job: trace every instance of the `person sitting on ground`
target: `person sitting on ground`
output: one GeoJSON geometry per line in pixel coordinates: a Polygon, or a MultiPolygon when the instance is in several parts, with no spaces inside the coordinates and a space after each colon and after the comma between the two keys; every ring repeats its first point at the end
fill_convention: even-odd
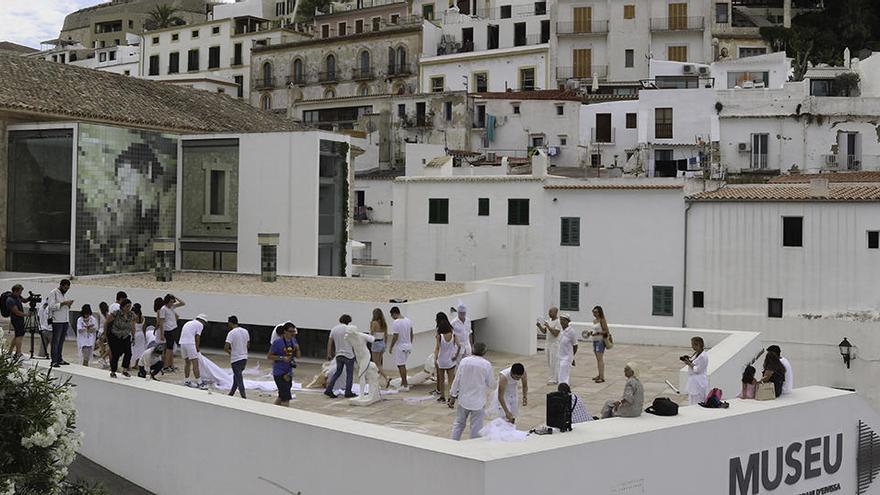
{"type": "Polygon", "coordinates": [[[741,399],[754,399],[756,391],[757,381],[755,378],[756,370],[752,365],[747,365],[742,376],[742,389],[740,393],[737,397],[741,399]]]}
{"type": "Polygon", "coordinates": [[[602,408],[601,415],[602,418],[619,417],[637,417],[641,415],[643,409],[644,395],[644,389],[642,384],[639,379],[639,369],[635,363],[630,362],[625,365],[624,374],[627,378],[622,399],[617,401],[607,400],[602,408]]]}
{"type": "Polygon", "coordinates": [[[760,381],[763,383],[774,383],[775,395],[777,398],[782,394],[785,378],[785,368],[780,359],[779,355],[774,352],[767,352],[766,355],[763,367],[763,375],[760,381]]]}
{"type": "Polygon", "coordinates": [[[594,418],[590,416],[585,404],[578,395],[572,392],[568,384],[564,383],[560,383],[557,387],[557,390],[562,393],[570,395],[571,399],[572,409],[571,420],[572,424],[577,423],[592,421],[594,418]]]}
{"type": "Polygon", "coordinates": [[[782,355],[780,347],[777,345],[772,345],[766,348],[767,352],[774,352],[778,357],[785,369],[785,380],[783,384],[782,394],[788,394],[792,391],[794,382],[793,375],[793,370],[789,361],[782,355]]]}

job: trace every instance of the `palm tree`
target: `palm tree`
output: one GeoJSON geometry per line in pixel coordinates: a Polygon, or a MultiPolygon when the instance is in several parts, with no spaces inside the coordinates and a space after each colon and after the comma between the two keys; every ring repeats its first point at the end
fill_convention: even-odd
{"type": "Polygon", "coordinates": [[[147,30],[161,29],[177,25],[183,24],[186,22],[177,15],[178,9],[171,5],[164,4],[156,6],[148,13],[149,17],[146,23],[147,30]]]}

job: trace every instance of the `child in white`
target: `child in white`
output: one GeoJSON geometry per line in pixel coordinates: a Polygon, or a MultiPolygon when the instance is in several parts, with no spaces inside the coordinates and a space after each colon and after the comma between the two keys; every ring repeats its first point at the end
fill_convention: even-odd
{"type": "Polygon", "coordinates": [[[81,309],[80,316],[77,320],[76,324],[77,346],[82,357],[82,366],[89,366],[89,362],[92,356],[96,340],[98,329],[98,323],[97,319],[92,313],[90,305],[86,304],[81,309]]]}
{"type": "Polygon", "coordinates": [[[704,341],[700,336],[691,338],[692,348],[695,352],[693,356],[683,356],[682,359],[688,367],[688,375],[686,391],[688,392],[689,405],[694,405],[704,401],[707,395],[709,384],[707,372],[709,362],[707,353],[704,349],[704,341]]]}

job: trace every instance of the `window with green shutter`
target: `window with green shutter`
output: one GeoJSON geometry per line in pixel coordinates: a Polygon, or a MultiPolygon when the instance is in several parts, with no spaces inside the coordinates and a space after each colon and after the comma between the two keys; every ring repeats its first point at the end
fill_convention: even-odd
{"type": "Polygon", "coordinates": [[[508,199],[508,225],[529,225],[529,199],[508,199]]]}
{"type": "Polygon", "coordinates": [[[652,286],[652,315],[657,316],[673,316],[673,287],[669,286],[652,286]]]}
{"type": "Polygon", "coordinates": [[[490,202],[489,198],[478,198],[478,216],[489,216],[490,212],[490,202]]]}
{"type": "Polygon", "coordinates": [[[563,311],[579,311],[579,282],[560,282],[560,301],[559,308],[563,311]]]}
{"type": "Polygon", "coordinates": [[[428,224],[448,224],[448,212],[449,202],[448,198],[429,198],[429,215],[428,224]]]}
{"type": "Polygon", "coordinates": [[[580,246],[580,217],[561,217],[561,246],[580,246]]]}

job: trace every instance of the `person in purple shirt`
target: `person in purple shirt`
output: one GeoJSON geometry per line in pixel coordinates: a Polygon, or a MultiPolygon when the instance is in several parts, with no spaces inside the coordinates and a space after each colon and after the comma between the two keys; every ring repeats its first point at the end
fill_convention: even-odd
{"type": "Polygon", "coordinates": [[[278,327],[276,331],[281,337],[274,341],[271,346],[267,357],[273,364],[273,375],[278,391],[278,396],[274,403],[288,408],[291,397],[291,390],[293,379],[293,369],[296,365],[295,358],[300,358],[301,354],[296,338],[296,327],[292,322],[287,322],[283,325],[278,327]]]}

